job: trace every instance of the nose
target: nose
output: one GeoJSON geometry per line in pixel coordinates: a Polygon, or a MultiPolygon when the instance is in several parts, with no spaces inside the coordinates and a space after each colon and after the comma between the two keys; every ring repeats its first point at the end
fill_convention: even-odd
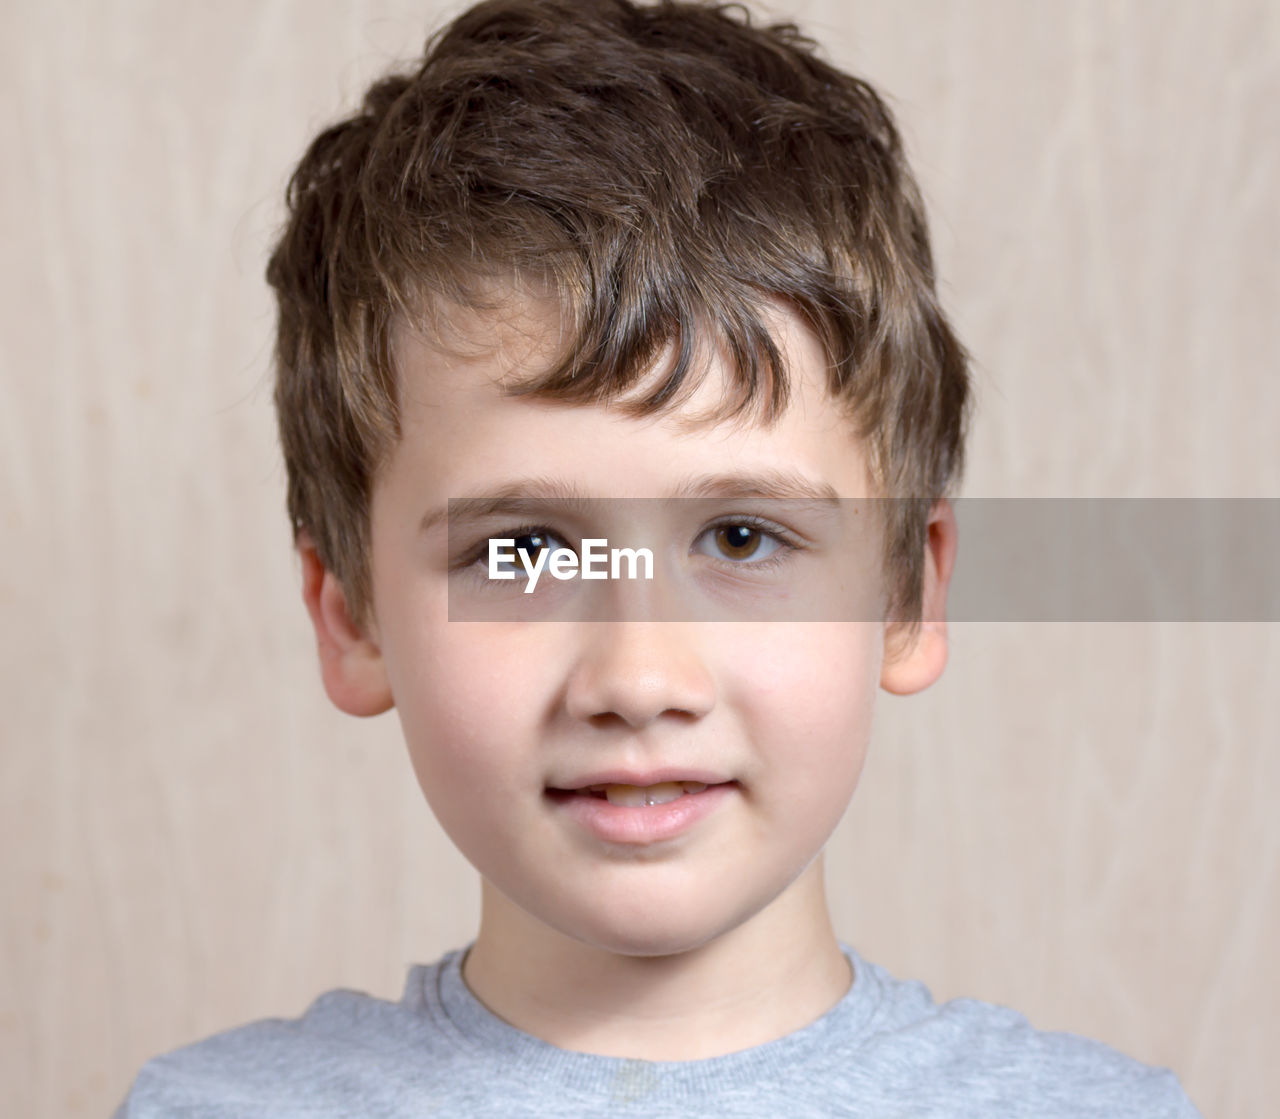
{"type": "Polygon", "coordinates": [[[620,721],[633,729],[640,729],[667,713],[693,719],[706,715],[715,705],[716,692],[714,680],[687,623],[620,621],[587,623],[591,634],[568,678],[565,703],[572,718],[599,725],[620,721]]]}

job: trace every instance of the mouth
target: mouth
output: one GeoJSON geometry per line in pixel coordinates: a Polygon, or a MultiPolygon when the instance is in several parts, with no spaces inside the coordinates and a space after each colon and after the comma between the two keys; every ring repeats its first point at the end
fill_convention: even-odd
{"type": "Polygon", "coordinates": [[[698,796],[710,790],[714,792],[730,786],[737,786],[738,782],[713,769],[692,767],[685,765],[647,769],[613,768],[578,774],[562,784],[548,785],[545,793],[554,799],[595,798],[622,807],[654,807],[670,803],[683,797],[698,796]]]}
{"type": "Polygon", "coordinates": [[[667,780],[644,785],[618,782],[604,782],[573,789],[548,789],[549,794],[554,798],[588,796],[604,800],[616,806],[631,807],[655,806],[670,803],[684,796],[701,794],[714,784],[728,784],[690,780],[667,780]]]}
{"type": "Polygon", "coordinates": [[[553,809],[597,839],[612,845],[623,845],[631,848],[671,840],[693,829],[700,821],[717,812],[732,799],[739,786],[737,780],[716,780],[714,775],[701,773],[694,775],[665,773],[652,775],[609,774],[575,787],[547,787],[545,793],[553,809]],[[630,781],[618,780],[623,776],[633,777],[630,781]]]}

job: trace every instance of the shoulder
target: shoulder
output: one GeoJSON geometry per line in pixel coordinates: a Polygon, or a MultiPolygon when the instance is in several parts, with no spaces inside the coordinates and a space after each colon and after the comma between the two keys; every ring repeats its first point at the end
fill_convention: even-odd
{"type": "Polygon", "coordinates": [[[922,983],[898,981],[882,969],[865,962],[880,996],[876,1016],[864,1041],[865,1055],[891,1083],[890,1090],[909,1090],[927,1097],[934,1109],[923,1113],[954,1116],[1051,1116],[1063,1119],[1114,1119],[1131,1116],[1146,1119],[1195,1119],[1199,1115],[1171,1071],[1143,1064],[1105,1044],[1075,1034],[1035,1029],[1025,1016],[1009,1008],[966,997],[936,1004],[922,983]]]}
{"type": "Polygon", "coordinates": [[[249,1115],[272,1115],[275,1119],[322,1114],[391,1114],[375,1099],[379,1070],[401,1063],[407,1051],[422,1041],[423,1020],[403,1003],[392,1003],[357,991],[337,990],[320,995],[299,1018],[262,1020],[232,1029],[152,1059],[141,1068],[127,1097],[112,1119],[173,1119],[219,1119],[249,1115]]]}
{"type": "Polygon", "coordinates": [[[1021,1100],[1036,1107],[1035,1114],[1089,1117],[1141,1116],[1156,1119],[1190,1119],[1197,1114],[1171,1071],[1144,1064],[1101,1042],[1067,1032],[1037,1030],[1020,1012],[972,999],[957,999],[939,1006],[936,1032],[940,1042],[950,1041],[951,1075],[940,1080],[996,1105],[1021,1100]]]}

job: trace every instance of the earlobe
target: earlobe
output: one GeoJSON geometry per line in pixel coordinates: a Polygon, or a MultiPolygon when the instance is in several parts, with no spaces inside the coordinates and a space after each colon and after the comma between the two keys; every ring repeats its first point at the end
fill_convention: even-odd
{"type": "Polygon", "coordinates": [[[904,646],[902,626],[889,625],[886,629],[886,647],[881,676],[881,687],[890,693],[904,695],[921,691],[935,681],[945,668],[948,652],[946,613],[947,596],[958,544],[958,530],[952,505],[945,499],[938,499],[931,510],[927,528],[921,624],[904,646]]]}
{"type": "Polygon", "coordinates": [[[309,537],[304,533],[299,537],[298,548],[302,564],[302,594],[315,632],[323,683],[330,700],[347,715],[366,716],[381,714],[394,705],[380,648],[354,624],[347,606],[345,594],[336,576],[325,567],[309,537]]]}

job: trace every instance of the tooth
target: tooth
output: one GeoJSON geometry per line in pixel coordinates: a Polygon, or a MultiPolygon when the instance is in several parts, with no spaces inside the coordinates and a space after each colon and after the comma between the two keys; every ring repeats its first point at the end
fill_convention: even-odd
{"type": "Polygon", "coordinates": [[[635,785],[619,784],[611,784],[606,786],[605,791],[606,796],[611,804],[623,806],[644,806],[646,802],[646,789],[635,785]]]}
{"type": "Polygon", "coordinates": [[[659,783],[645,787],[626,784],[615,784],[590,786],[589,791],[593,793],[601,790],[610,803],[623,806],[634,806],[657,805],[668,803],[686,794],[697,794],[709,787],[704,783],[694,781],[672,782],[659,783]]]}
{"type": "Polygon", "coordinates": [[[685,794],[684,786],[678,782],[664,782],[648,787],[645,791],[645,802],[649,805],[655,805],[667,803],[679,798],[685,794]]]}

